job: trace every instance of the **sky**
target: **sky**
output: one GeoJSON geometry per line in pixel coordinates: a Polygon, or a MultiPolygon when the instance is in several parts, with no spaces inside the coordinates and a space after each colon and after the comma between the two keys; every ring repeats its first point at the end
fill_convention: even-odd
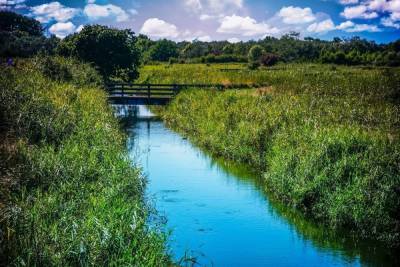
{"type": "Polygon", "coordinates": [[[137,33],[143,33],[155,40],[165,38],[177,41],[191,41],[196,39],[202,41],[227,40],[233,43],[239,41],[256,40],[269,36],[279,37],[292,31],[300,32],[301,37],[311,37],[329,40],[335,37],[348,38],[354,36],[358,36],[381,43],[391,42],[400,38],[400,0],[306,0],[302,1],[284,0],[79,0],[63,0],[55,1],[33,0],[0,0],[0,9],[6,9],[30,16],[42,22],[48,34],[54,34],[61,38],[71,33],[78,32],[87,24],[100,24],[123,29],[130,29],[137,33]]]}

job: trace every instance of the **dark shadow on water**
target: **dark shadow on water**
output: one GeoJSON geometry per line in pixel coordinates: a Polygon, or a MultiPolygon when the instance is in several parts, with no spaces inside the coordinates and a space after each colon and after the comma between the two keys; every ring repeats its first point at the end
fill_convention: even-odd
{"type": "MultiPolygon", "coordinates": [[[[255,187],[264,197],[267,203],[266,208],[271,213],[287,224],[300,240],[309,241],[319,250],[328,252],[333,255],[337,255],[351,263],[357,258],[363,266],[400,266],[400,256],[398,252],[385,247],[377,242],[364,240],[360,240],[351,234],[345,231],[331,230],[307,218],[302,214],[293,209],[287,207],[275,200],[266,190],[266,186],[262,178],[262,175],[245,166],[224,159],[212,157],[209,153],[192,144],[194,148],[201,151],[201,157],[208,158],[211,166],[226,174],[226,177],[235,183],[243,183],[255,187]]],[[[125,129],[132,128],[136,123],[141,122],[149,123],[148,129],[150,132],[150,126],[152,122],[160,123],[160,119],[155,116],[139,116],[139,109],[135,106],[117,106],[116,113],[125,129]]],[[[174,198],[172,194],[177,193],[177,190],[165,190],[163,200],[168,202],[185,201],[184,199],[174,198]]],[[[211,231],[213,229],[199,228],[198,231],[203,232],[211,231]]],[[[132,141],[128,146],[135,146],[132,141]]]]}

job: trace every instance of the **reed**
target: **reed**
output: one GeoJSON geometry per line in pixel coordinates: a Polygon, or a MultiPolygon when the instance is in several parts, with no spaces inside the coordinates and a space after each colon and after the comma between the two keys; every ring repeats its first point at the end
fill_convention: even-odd
{"type": "MultiPolygon", "coordinates": [[[[224,91],[195,89],[182,92],[166,109],[159,110],[167,124],[186,135],[196,143],[216,155],[249,164],[263,173],[266,188],[274,197],[287,205],[297,209],[332,228],[346,228],[364,238],[380,240],[394,247],[400,246],[400,130],[399,97],[400,69],[371,69],[314,65],[286,65],[274,70],[257,70],[248,75],[243,74],[220,73],[217,66],[202,66],[197,75],[190,76],[195,80],[217,82],[228,77],[235,82],[246,80],[267,83],[267,87],[248,90],[228,90],[224,91]],[[202,71],[210,68],[206,76],[202,71]]],[[[176,80],[185,80],[195,66],[174,66],[151,77],[160,81],[166,76],[176,80]],[[176,69],[189,68],[179,76],[176,69]],[[171,69],[171,76],[166,74],[171,69]]],[[[144,72],[164,66],[150,66],[144,72]]]]}

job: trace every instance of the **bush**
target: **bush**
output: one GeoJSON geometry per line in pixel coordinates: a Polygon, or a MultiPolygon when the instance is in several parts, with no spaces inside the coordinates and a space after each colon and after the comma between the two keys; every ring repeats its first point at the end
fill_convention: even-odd
{"type": "Polygon", "coordinates": [[[275,65],[278,62],[279,58],[277,55],[270,53],[267,53],[263,54],[260,61],[263,66],[271,66],[275,65]]]}
{"type": "Polygon", "coordinates": [[[39,56],[34,59],[33,63],[33,67],[41,72],[44,76],[49,78],[55,81],[62,82],[68,82],[75,85],[79,87],[87,86],[96,87],[102,87],[103,83],[102,78],[96,70],[88,64],[77,62],[79,61],[69,58],[58,57],[44,56],[39,56]]]}
{"type": "Polygon", "coordinates": [[[249,51],[248,56],[248,61],[251,62],[259,62],[261,58],[265,53],[265,51],[263,47],[259,45],[253,45],[249,51]]]}

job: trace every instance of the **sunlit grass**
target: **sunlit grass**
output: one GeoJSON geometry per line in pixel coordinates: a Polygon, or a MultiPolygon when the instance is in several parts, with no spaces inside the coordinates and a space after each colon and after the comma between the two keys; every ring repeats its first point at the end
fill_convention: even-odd
{"type": "Polygon", "coordinates": [[[2,67],[0,78],[0,98],[1,114],[9,141],[15,149],[12,155],[5,150],[0,151],[1,183],[7,186],[7,197],[1,199],[0,210],[2,217],[0,221],[0,265],[57,266],[86,266],[90,265],[133,266],[158,266],[170,264],[163,228],[149,227],[149,218],[153,211],[144,198],[145,180],[142,176],[139,169],[134,167],[128,158],[125,146],[125,137],[120,131],[111,109],[106,101],[106,92],[90,84],[76,86],[62,81],[54,82],[44,76],[28,64],[17,69],[2,67]]]}
{"type": "Polygon", "coordinates": [[[161,114],[168,124],[189,136],[194,141],[216,155],[246,163],[264,172],[266,187],[277,199],[308,214],[332,228],[346,227],[363,237],[381,240],[392,246],[400,246],[400,196],[398,191],[400,187],[400,130],[399,94],[400,69],[368,69],[314,65],[278,65],[275,70],[258,70],[249,75],[218,71],[220,65],[200,66],[196,76],[194,70],[198,65],[183,65],[167,67],[161,65],[145,67],[143,73],[154,71],[151,77],[158,82],[168,82],[162,79],[167,76],[176,81],[187,81],[216,82],[226,79],[236,82],[250,81],[270,85],[264,88],[247,90],[228,90],[224,91],[195,89],[182,92],[161,114]],[[156,70],[164,68],[158,77],[156,70]]]}

